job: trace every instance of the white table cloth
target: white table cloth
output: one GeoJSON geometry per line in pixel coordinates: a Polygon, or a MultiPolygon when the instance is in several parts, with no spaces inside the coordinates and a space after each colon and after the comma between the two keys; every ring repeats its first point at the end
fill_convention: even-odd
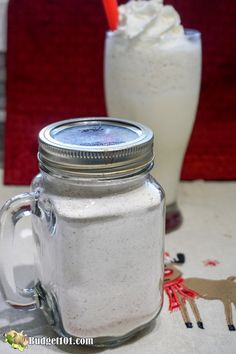
{"type": "MultiPolygon", "coordinates": [[[[177,267],[183,272],[183,277],[198,277],[212,279],[225,279],[229,276],[236,275],[236,183],[218,183],[197,181],[192,183],[181,183],[180,189],[179,204],[184,216],[184,223],[180,229],[166,236],[166,250],[174,257],[179,251],[186,255],[186,263],[177,267]],[[205,265],[204,261],[217,261],[215,265],[205,265]]],[[[55,346],[29,346],[25,352],[34,354],[71,353],[98,353],[127,354],[210,354],[231,354],[236,353],[236,331],[229,331],[226,322],[223,305],[220,301],[215,300],[211,301],[203,299],[196,300],[204,325],[205,329],[199,329],[189,308],[189,312],[193,325],[191,329],[186,328],[179,310],[172,313],[168,311],[168,300],[166,295],[163,309],[154,328],[148,334],[140,336],[124,345],[113,349],[92,349],[83,347],[55,346]]],[[[30,336],[57,336],[47,324],[40,310],[32,311],[28,313],[9,308],[0,297],[0,353],[11,354],[13,350],[10,345],[2,341],[2,335],[10,329],[23,330],[30,336]]],[[[16,262],[24,263],[28,268],[32,261],[31,251],[33,246],[29,230],[21,231],[22,240],[16,255],[16,262]]],[[[0,204],[2,205],[7,198],[27,190],[27,187],[8,187],[0,185],[0,204]]],[[[236,309],[233,308],[234,325],[236,325],[236,309]]]]}

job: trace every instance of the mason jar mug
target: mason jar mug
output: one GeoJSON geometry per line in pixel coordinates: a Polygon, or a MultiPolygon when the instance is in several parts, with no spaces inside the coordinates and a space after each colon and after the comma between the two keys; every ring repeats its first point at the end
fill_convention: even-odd
{"type": "Polygon", "coordinates": [[[125,120],[106,118],[81,118],[57,122],[46,127],[39,133],[39,150],[38,155],[40,174],[34,178],[30,192],[15,197],[6,202],[0,213],[0,271],[5,300],[12,306],[22,309],[41,308],[50,324],[60,336],[78,338],[91,337],[95,346],[113,346],[122,343],[134,334],[150,325],[158,315],[161,309],[163,300],[163,252],[165,216],[165,200],[163,190],[150,174],[153,163],[153,132],[143,125],[125,120]],[[13,265],[11,259],[15,225],[23,216],[32,214],[32,233],[36,245],[35,264],[35,279],[31,288],[17,289],[13,274],[13,265]]]}

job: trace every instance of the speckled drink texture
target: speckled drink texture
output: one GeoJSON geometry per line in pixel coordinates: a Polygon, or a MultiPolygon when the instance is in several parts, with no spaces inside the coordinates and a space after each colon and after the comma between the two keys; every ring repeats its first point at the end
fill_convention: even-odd
{"type": "Polygon", "coordinates": [[[45,259],[57,258],[57,266],[52,275],[49,270],[44,280],[52,288],[56,295],[64,329],[69,335],[94,337],[105,336],[121,336],[154,318],[159,311],[162,303],[161,286],[162,275],[163,229],[163,201],[160,189],[147,178],[146,181],[135,187],[131,187],[118,193],[114,193],[114,188],[105,187],[103,191],[90,189],[89,193],[78,188],[77,192],[66,185],[64,190],[60,187],[60,195],[52,194],[50,198],[57,216],[57,229],[50,247],[52,251],[45,259]]]}

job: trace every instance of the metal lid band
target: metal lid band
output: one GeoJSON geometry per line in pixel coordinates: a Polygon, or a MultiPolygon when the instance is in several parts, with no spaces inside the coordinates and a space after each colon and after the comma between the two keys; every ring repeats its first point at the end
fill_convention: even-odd
{"type": "Polygon", "coordinates": [[[153,163],[153,134],[150,129],[138,123],[122,119],[100,118],[79,118],[62,121],[52,124],[42,129],[39,135],[39,147],[38,158],[41,168],[49,173],[71,177],[96,178],[114,178],[137,173],[151,167],[153,163]]]}

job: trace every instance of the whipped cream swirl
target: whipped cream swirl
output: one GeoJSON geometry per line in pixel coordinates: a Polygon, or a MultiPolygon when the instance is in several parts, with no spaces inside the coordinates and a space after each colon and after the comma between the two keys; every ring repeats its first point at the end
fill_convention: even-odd
{"type": "Polygon", "coordinates": [[[172,6],[163,4],[163,0],[130,0],[127,4],[119,6],[119,25],[116,33],[130,39],[138,37],[146,41],[153,41],[162,39],[168,37],[176,37],[183,36],[184,32],[179,15],[172,6]]]}

